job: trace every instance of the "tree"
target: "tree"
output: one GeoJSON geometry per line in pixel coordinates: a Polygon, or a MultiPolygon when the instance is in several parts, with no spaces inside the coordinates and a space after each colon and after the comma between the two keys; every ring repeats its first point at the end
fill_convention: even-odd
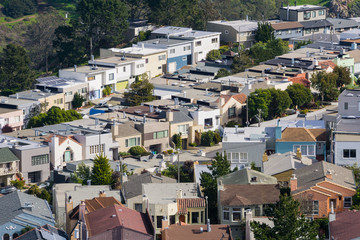
{"type": "Polygon", "coordinates": [[[268,109],[269,107],[269,114],[268,118],[271,119],[275,118],[276,117],[281,117],[281,116],[285,111],[285,110],[289,108],[292,102],[291,98],[290,98],[288,93],[279,89],[272,88],[269,90],[271,94],[271,99],[268,109]]]}
{"type": "Polygon", "coordinates": [[[8,133],[13,132],[13,128],[7,124],[3,126],[1,130],[3,134],[4,133],[8,133]]]}
{"type": "Polygon", "coordinates": [[[206,60],[209,61],[214,61],[220,59],[221,59],[221,55],[219,50],[215,49],[210,51],[209,51],[206,57],[206,60]]]}
{"type": "Polygon", "coordinates": [[[95,159],[94,160],[94,165],[93,167],[91,176],[92,184],[97,185],[110,185],[112,182],[112,171],[108,158],[102,154],[101,155],[97,155],[95,159]]]}
{"type": "Polygon", "coordinates": [[[303,85],[299,84],[294,84],[287,87],[286,91],[289,95],[292,101],[292,107],[295,108],[296,106],[300,108],[308,104],[312,101],[313,97],[309,88],[307,88],[303,85]]]}
{"type": "Polygon", "coordinates": [[[40,196],[41,190],[38,185],[35,184],[31,186],[28,191],[28,194],[34,195],[38,196],[39,194],[40,196]]]}
{"type": "Polygon", "coordinates": [[[79,119],[82,119],[82,115],[77,112],[74,110],[63,110],[56,106],[54,106],[49,109],[47,113],[41,113],[37,116],[32,117],[29,121],[27,127],[27,128],[40,127],[44,125],[49,125],[58,124],[63,122],[67,122],[79,119]]]}
{"type": "Polygon", "coordinates": [[[36,22],[30,25],[26,33],[26,37],[25,46],[28,50],[32,61],[33,66],[37,69],[44,69],[48,74],[49,66],[49,58],[54,57],[54,53],[53,42],[55,39],[55,29],[57,29],[59,25],[63,23],[64,20],[54,8],[49,8],[43,12],[36,18],[36,22]]]}
{"type": "Polygon", "coordinates": [[[342,67],[336,66],[333,71],[334,72],[332,73],[337,75],[336,84],[337,88],[342,89],[347,85],[351,83],[352,82],[351,73],[348,67],[342,67]]]}
{"type": "Polygon", "coordinates": [[[34,72],[30,68],[30,59],[24,48],[10,44],[5,48],[0,56],[0,88],[2,89],[2,93],[7,91],[7,95],[24,90],[29,89],[32,85],[33,81],[35,80],[35,76],[34,72]]]}
{"type": "Polygon", "coordinates": [[[212,131],[206,131],[201,134],[201,145],[204,146],[213,146],[215,144],[214,139],[214,132],[212,131]]]}
{"type": "Polygon", "coordinates": [[[110,95],[112,90],[110,86],[106,86],[103,90],[103,96],[109,96],[110,95]]]}
{"type": "Polygon", "coordinates": [[[255,35],[255,40],[258,42],[267,42],[271,40],[275,39],[274,34],[274,30],[270,23],[268,22],[258,22],[258,28],[255,35]]]}
{"type": "Polygon", "coordinates": [[[153,92],[154,86],[150,83],[148,79],[145,79],[141,80],[139,79],[130,85],[130,91],[125,93],[124,96],[128,105],[133,106],[137,106],[144,102],[146,102],[154,100],[153,92]]]}
{"type": "Polygon", "coordinates": [[[265,209],[265,213],[274,224],[272,228],[268,225],[264,223],[260,223],[255,221],[250,223],[255,239],[280,239],[295,240],[300,239],[309,240],[316,239],[318,234],[318,224],[315,222],[313,222],[300,213],[300,203],[292,198],[291,196],[285,195],[280,195],[280,201],[274,206],[265,209]]]}
{"type": "Polygon", "coordinates": [[[25,15],[36,13],[37,9],[37,1],[35,0],[7,0],[2,4],[4,4],[4,8],[3,10],[4,14],[10,17],[15,18],[19,18],[25,15]]]}
{"type": "Polygon", "coordinates": [[[22,189],[23,189],[25,184],[25,180],[23,179],[18,179],[10,181],[11,185],[12,185],[16,188],[21,190],[22,189]]]}
{"type": "Polygon", "coordinates": [[[312,43],[312,41],[310,40],[305,41],[307,40],[302,40],[304,41],[297,42],[295,45],[294,50],[300,49],[302,46],[305,46],[312,43]]]}
{"type": "Polygon", "coordinates": [[[272,99],[270,90],[266,89],[257,89],[249,95],[248,100],[249,114],[249,118],[253,118],[257,116],[262,119],[262,118],[266,119],[268,117],[269,113],[269,106],[271,102],[271,98],[272,99]],[[258,116],[260,111],[262,116],[258,116]]]}
{"type": "Polygon", "coordinates": [[[312,87],[319,91],[321,98],[322,104],[324,100],[331,101],[337,99],[338,95],[339,95],[339,91],[336,84],[337,79],[337,75],[333,73],[328,73],[321,71],[319,71],[312,75],[311,80],[312,87]]]}
{"type": "Polygon", "coordinates": [[[231,68],[233,73],[237,73],[245,71],[245,69],[249,68],[253,66],[253,63],[247,51],[245,51],[241,50],[238,56],[235,56],[232,63],[231,68]]]}
{"type": "Polygon", "coordinates": [[[26,225],[26,227],[22,229],[21,230],[21,234],[25,234],[27,232],[32,230],[34,228],[28,225],[26,225]]]}
{"type": "Polygon", "coordinates": [[[178,134],[174,134],[172,137],[172,141],[175,145],[175,148],[178,149],[182,149],[182,142],[181,135],[180,133],[178,134]]]}
{"type": "Polygon", "coordinates": [[[288,52],[288,42],[280,39],[273,39],[266,42],[258,42],[251,47],[250,49],[250,53],[249,53],[252,59],[257,63],[258,63],[272,59],[287,52],[288,52]]]}
{"type": "Polygon", "coordinates": [[[85,98],[80,94],[77,91],[74,95],[72,102],[72,107],[75,109],[82,107],[83,103],[85,102],[85,98]]]}
{"type": "MultiPolygon", "coordinates": [[[[185,164],[180,166],[180,182],[193,182],[194,171],[193,166],[193,161],[187,161],[183,163],[185,164]]],[[[167,164],[167,168],[160,173],[164,176],[165,176],[176,179],[178,178],[178,165],[172,164],[168,163],[170,164],[167,164]]]]}
{"type": "Polygon", "coordinates": [[[215,79],[221,78],[224,77],[231,75],[231,74],[227,69],[221,68],[217,73],[215,77],[215,79]]]}
{"type": "Polygon", "coordinates": [[[71,182],[78,183],[82,183],[80,184],[86,185],[88,180],[92,179],[91,178],[91,170],[89,166],[87,166],[83,163],[79,164],[76,170],[73,174],[71,174],[70,178],[71,182]]]}
{"type": "Polygon", "coordinates": [[[146,154],[146,150],[143,147],[139,146],[134,146],[129,149],[129,153],[133,156],[140,156],[144,154],[145,152],[146,154]]]}
{"type": "Polygon", "coordinates": [[[144,0],[125,0],[125,2],[129,10],[129,13],[130,19],[142,19],[147,18],[148,14],[149,14],[150,10],[148,3],[148,1],[144,0]]]}
{"type": "MultiPolygon", "coordinates": [[[[231,168],[230,170],[231,163],[227,159],[226,153],[223,155],[217,152],[215,158],[208,167],[211,173],[205,172],[201,172],[200,177],[201,187],[203,187],[204,196],[208,196],[208,201],[209,213],[211,213],[209,217],[212,223],[216,223],[218,221],[217,214],[217,178],[231,173],[231,168]]],[[[237,169],[233,170],[236,171],[237,169]]]]}
{"type": "Polygon", "coordinates": [[[48,190],[44,189],[42,189],[39,196],[38,197],[45,200],[50,204],[52,203],[52,197],[48,190]]]}

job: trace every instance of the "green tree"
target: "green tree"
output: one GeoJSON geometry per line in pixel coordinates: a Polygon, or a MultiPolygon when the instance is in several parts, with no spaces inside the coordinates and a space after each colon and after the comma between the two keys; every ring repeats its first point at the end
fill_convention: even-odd
{"type": "Polygon", "coordinates": [[[10,181],[11,185],[18,189],[20,189],[20,190],[24,188],[25,184],[25,180],[21,179],[19,179],[21,180],[18,179],[10,181]]]}
{"type": "Polygon", "coordinates": [[[144,102],[146,102],[154,100],[153,92],[154,86],[150,83],[148,79],[143,79],[145,80],[137,80],[133,83],[130,86],[130,91],[125,93],[124,96],[128,105],[133,106],[137,106],[144,102]]]}
{"type": "Polygon", "coordinates": [[[38,185],[35,184],[31,186],[28,191],[28,194],[39,196],[41,192],[41,190],[38,185]]]}
{"type": "Polygon", "coordinates": [[[172,141],[175,145],[175,148],[178,149],[182,149],[182,140],[180,132],[179,134],[174,134],[172,137],[172,141]]]}
{"type": "Polygon", "coordinates": [[[126,0],[123,2],[125,2],[129,10],[129,15],[131,19],[142,19],[147,18],[149,13],[150,13],[150,9],[148,3],[148,1],[144,0],[126,0]]]}
{"type": "Polygon", "coordinates": [[[44,189],[42,189],[38,197],[45,200],[50,204],[52,203],[52,197],[48,190],[44,189]]]}
{"type": "Polygon", "coordinates": [[[103,89],[102,94],[103,92],[103,96],[109,96],[110,95],[112,90],[110,86],[107,86],[103,89]]]}
{"type": "Polygon", "coordinates": [[[287,87],[286,91],[289,95],[292,101],[292,107],[295,108],[296,106],[300,108],[308,104],[312,101],[313,97],[309,88],[307,88],[303,85],[299,84],[294,84],[287,87]]]}
{"type": "Polygon", "coordinates": [[[91,181],[92,179],[92,184],[97,185],[111,185],[112,183],[112,170],[108,158],[102,154],[95,157],[94,161],[94,165],[92,170],[91,181]]]}
{"type": "Polygon", "coordinates": [[[250,55],[253,60],[257,63],[258,63],[272,59],[287,52],[288,52],[288,42],[280,39],[272,39],[272,40],[265,42],[258,42],[251,47],[250,50],[250,55]]]}
{"type": "Polygon", "coordinates": [[[1,3],[4,5],[3,13],[8,16],[14,18],[19,18],[25,15],[27,15],[36,13],[37,9],[37,1],[35,0],[5,0],[5,1],[1,3]]]}
{"type": "Polygon", "coordinates": [[[146,150],[143,147],[139,146],[134,146],[129,149],[129,153],[133,156],[140,156],[144,154],[145,152],[146,154],[146,150]]]}
{"type": "Polygon", "coordinates": [[[275,39],[274,34],[274,30],[270,23],[268,22],[258,22],[258,28],[255,35],[255,40],[258,42],[266,42],[275,39]]]}
{"type": "Polygon", "coordinates": [[[294,50],[300,49],[302,46],[305,46],[312,43],[312,41],[310,40],[305,41],[307,40],[305,40],[303,41],[297,42],[295,45],[294,50]]]}
{"type": "Polygon", "coordinates": [[[76,171],[72,174],[71,174],[70,178],[71,182],[78,183],[82,183],[80,184],[86,185],[88,180],[92,179],[91,178],[91,170],[89,166],[87,166],[83,163],[79,164],[76,171]]]}
{"type": "Polygon", "coordinates": [[[21,234],[25,234],[27,232],[32,230],[34,228],[28,225],[24,228],[22,229],[21,230],[21,234]]]}
{"type": "MultiPolygon", "coordinates": [[[[191,161],[187,161],[183,163],[185,164],[180,166],[180,182],[193,182],[194,169],[193,168],[193,162],[191,161]]],[[[167,163],[167,168],[160,173],[164,176],[165,176],[176,179],[178,179],[178,165],[176,164],[167,163]]]]}
{"type": "Polygon", "coordinates": [[[231,73],[227,70],[223,68],[219,70],[216,75],[215,78],[216,79],[224,77],[231,75],[231,73]]]}
{"type": "Polygon", "coordinates": [[[215,144],[214,139],[214,132],[212,131],[206,131],[201,134],[201,145],[204,146],[213,146],[215,144]]]}
{"type": "Polygon", "coordinates": [[[82,107],[83,103],[85,102],[85,98],[80,94],[77,91],[74,95],[72,102],[72,107],[75,109],[82,107]]]}
{"type": "Polygon", "coordinates": [[[269,90],[271,94],[271,100],[269,106],[268,105],[269,110],[269,114],[268,118],[271,119],[275,118],[276,117],[281,117],[281,116],[285,111],[285,110],[289,108],[292,102],[291,98],[290,98],[288,93],[285,91],[280,90],[278,89],[272,88],[269,90]]]}
{"type": "Polygon", "coordinates": [[[338,91],[336,83],[337,79],[337,75],[333,73],[328,73],[321,71],[314,73],[311,78],[311,81],[312,87],[319,91],[321,98],[322,104],[324,100],[329,101],[336,100],[339,94],[339,89],[338,91]]]}
{"type": "Polygon", "coordinates": [[[209,61],[214,61],[220,59],[221,59],[221,55],[219,50],[215,49],[210,51],[209,51],[207,55],[206,56],[206,60],[209,61]]]}
{"type": "Polygon", "coordinates": [[[245,69],[249,68],[253,66],[253,62],[249,55],[248,56],[248,51],[241,50],[238,56],[234,57],[231,67],[233,73],[237,73],[245,71],[245,69]]]}
{"type": "Polygon", "coordinates": [[[337,88],[341,89],[352,82],[351,73],[348,67],[342,67],[336,66],[333,71],[333,75],[334,74],[337,76],[336,83],[337,88]]]}
{"type": "Polygon", "coordinates": [[[10,44],[5,47],[5,48],[0,56],[0,88],[3,90],[0,92],[7,92],[7,95],[24,90],[29,89],[32,85],[35,79],[35,74],[30,68],[31,61],[27,53],[24,48],[10,44]]]}
{"type": "Polygon", "coordinates": [[[269,106],[271,102],[271,98],[272,99],[270,90],[266,89],[257,89],[249,95],[248,100],[249,114],[249,118],[250,118],[254,119],[261,111],[261,120],[262,118],[266,119],[268,117],[269,113],[269,106]]]}
{"type": "Polygon", "coordinates": [[[300,203],[292,198],[291,196],[285,195],[281,195],[280,200],[275,206],[265,209],[265,213],[274,224],[274,227],[270,227],[270,226],[264,223],[260,223],[255,221],[250,223],[255,239],[278,239],[295,240],[299,239],[310,240],[316,239],[318,234],[318,224],[306,218],[304,215],[300,214],[300,203]]]}
{"type": "Polygon", "coordinates": [[[200,180],[204,195],[208,197],[209,217],[212,223],[217,223],[218,220],[217,215],[217,178],[231,173],[231,168],[230,170],[231,163],[227,159],[226,152],[223,156],[221,153],[217,153],[215,158],[208,167],[211,173],[205,172],[200,173],[200,180]]]}
{"type": "Polygon", "coordinates": [[[56,106],[54,106],[49,109],[47,113],[41,113],[37,116],[32,117],[29,121],[27,127],[28,128],[39,127],[45,125],[49,125],[58,124],[63,122],[67,122],[79,119],[82,119],[82,115],[77,112],[74,110],[63,110],[56,106]]]}

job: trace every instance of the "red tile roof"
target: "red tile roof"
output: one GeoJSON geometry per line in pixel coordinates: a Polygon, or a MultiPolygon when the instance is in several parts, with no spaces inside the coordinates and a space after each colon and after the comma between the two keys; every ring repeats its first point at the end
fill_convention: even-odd
{"type": "Polygon", "coordinates": [[[162,239],[169,240],[205,240],[203,239],[210,240],[232,240],[231,231],[229,225],[211,224],[211,231],[207,232],[207,225],[182,225],[174,224],[163,230],[162,233],[164,235],[162,239]],[[201,226],[203,228],[203,232],[199,231],[201,226]]]}
{"type": "Polygon", "coordinates": [[[336,216],[336,220],[331,222],[330,223],[330,233],[331,235],[330,239],[340,240],[347,240],[354,239],[360,237],[360,211],[354,210],[350,211],[346,211],[341,213],[337,213],[336,216]]]}
{"type": "Polygon", "coordinates": [[[52,138],[54,135],[59,138],[59,145],[63,144],[65,141],[69,139],[78,144],[81,145],[78,141],[74,136],[67,136],[59,135],[51,134],[47,136],[44,139],[45,142],[49,142],[50,144],[52,142],[52,138]]]}
{"type": "Polygon", "coordinates": [[[327,61],[323,61],[319,62],[319,66],[323,69],[328,69],[326,68],[331,67],[333,70],[336,66],[336,65],[333,61],[329,60],[327,61]]]}
{"type": "Polygon", "coordinates": [[[114,232],[118,228],[123,228],[130,229],[139,233],[147,235],[153,235],[153,230],[151,221],[147,214],[141,213],[139,212],[120,205],[114,205],[109,207],[101,209],[91,213],[86,214],[85,219],[87,228],[89,231],[89,237],[95,236],[113,230],[114,232]]]}
{"type": "Polygon", "coordinates": [[[206,203],[205,204],[205,199],[201,198],[180,198],[182,199],[177,199],[178,213],[179,214],[187,214],[188,212],[188,208],[204,208],[206,203]]]}
{"type": "Polygon", "coordinates": [[[241,94],[237,94],[232,96],[234,99],[243,104],[246,103],[247,95],[246,95],[242,93],[241,94]]]}
{"type": "Polygon", "coordinates": [[[304,77],[293,77],[288,79],[292,82],[294,83],[292,84],[300,84],[308,88],[310,88],[310,86],[311,82],[304,77]]]}

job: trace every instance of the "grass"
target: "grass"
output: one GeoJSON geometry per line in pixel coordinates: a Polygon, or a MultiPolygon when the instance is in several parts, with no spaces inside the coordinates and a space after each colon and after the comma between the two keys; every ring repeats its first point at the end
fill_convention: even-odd
{"type": "MultiPolygon", "coordinates": [[[[297,5],[314,5],[325,6],[329,6],[330,2],[330,0],[294,0],[290,0],[289,3],[290,6],[294,6],[295,5],[295,1],[296,1],[297,5]]],[[[285,7],[285,4],[284,5],[285,7]]]]}

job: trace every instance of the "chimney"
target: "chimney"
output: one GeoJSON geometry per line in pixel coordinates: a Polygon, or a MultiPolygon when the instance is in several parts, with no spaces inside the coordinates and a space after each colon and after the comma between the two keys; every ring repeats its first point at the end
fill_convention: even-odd
{"type": "Polygon", "coordinates": [[[179,199],[183,198],[183,194],[182,189],[179,189],[177,192],[177,198],[179,199]]]}
{"type": "Polygon", "coordinates": [[[302,156],[300,148],[297,148],[296,157],[296,159],[301,160],[302,158],[302,156]]]}
{"type": "Polygon", "coordinates": [[[245,216],[246,226],[246,235],[245,233],[246,238],[244,239],[249,240],[254,239],[253,234],[251,230],[250,224],[252,220],[252,213],[251,209],[247,209],[246,212],[245,216]]]}
{"type": "Polygon", "coordinates": [[[94,55],[91,55],[91,60],[93,63],[94,59],[94,55]]]}
{"type": "Polygon", "coordinates": [[[218,190],[224,190],[224,186],[222,180],[219,180],[218,183],[218,190]]]}
{"type": "Polygon", "coordinates": [[[329,222],[335,221],[336,219],[336,215],[334,211],[334,208],[332,200],[330,203],[331,207],[331,211],[329,215],[329,222]]]}
{"type": "Polygon", "coordinates": [[[149,108],[150,113],[153,113],[154,111],[154,106],[152,105],[150,105],[149,108]]]}
{"type": "Polygon", "coordinates": [[[145,125],[146,121],[146,116],[144,114],[143,118],[143,122],[145,125]]]}
{"type": "Polygon", "coordinates": [[[74,65],[74,72],[77,72],[77,65],[74,65]]]}
{"type": "Polygon", "coordinates": [[[66,222],[64,218],[64,220],[66,224],[66,231],[68,234],[70,233],[72,229],[71,226],[71,222],[69,214],[70,214],[70,213],[73,209],[73,203],[71,195],[68,196],[66,192],[65,195],[65,206],[66,218],[66,222]]]}
{"type": "Polygon", "coordinates": [[[306,53],[306,57],[309,58],[310,56],[310,54],[308,50],[306,53]]]}
{"type": "Polygon", "coordinates": [[[291,65],[294,66],[295,60],[294,58],[291,58],[291,65]]]}
{"type": "Polygon", "coordinates": [[[91,180],[87,180],[87,185],[90,186],[91,186],[91,180]]]}
{"type": "Polygon", "coordinates": [[[84,221],[85,220],[86,206],[84,201],[81,201],[80,205],[79,206],[79,219],[80,221],[84,221]]]}
{"type": "Polygon", "coordinates": [[[95,125],[96,127],[99,123],[99,119],[97,118],[95,118],[95,125]]]}
{"type": "Polygon", "coordinates": [[[314,59],[314,65],[316,68],[319,64],[317,59],[315,57],[314,59]]]}
{"type": "Polygon", "coordinates": [[[166,227],[167,229],[169,225],[168,219],[167,221],[166,216],[164,216],[162,220],[161,230],[163,231],[166,227]]]}
{"type": "Polygon", "coordinates": [[[32,203],[26,202],[25,201],[23,208],[25,210],[32,211],[33,205],[32,203]]]}
{"type": "Polygon", "coordinates": [[[211,230],[210,219],[207,219],[207,232],[211,232],[211,230]]]}
{"type": "Polygon", "coordinates": [[[266,152],[267,151],[265,151],[262,157],[262,162],[267,162],[268,160],[268,156],[266,152]]]}
{"type": "Polygon", "coordinates": [[[186,91],[183,91],[183,97],[186,98],[186,91]]]}
{"type": "Polygon", "coordinates": [[[249,21],[249,18],[247,14],[246,17],[246,21],[249,21]]]}
{"type": "Polygon", "coordinates": [[[20,94],[16,93],[16,99],[19,99],[19,95],[20,94]]]}
{"type": "Polygon", "coordinates": [[[332,179],[333,171],[328,169],[326,174],[326,178],[328,179],[332,179]]]}
{"type": "Polygon", "coordinates": [[[99,197],[106,197],[105,191],[103,190],[99,192],[99,197]]]}
{"type": "Polygon", "coordinates": [[[293,191],[297,190],[297,181],[296,174],[292,174],[292,176],[290,180],[290,187],[291,191],[293,191]]]}
{"type": "Polygon", "coordinates": [[[169,109],[166,113],[166,119],[168,122],[172,122],[173,120],[173,112],[170,110],[169,109]]]}

